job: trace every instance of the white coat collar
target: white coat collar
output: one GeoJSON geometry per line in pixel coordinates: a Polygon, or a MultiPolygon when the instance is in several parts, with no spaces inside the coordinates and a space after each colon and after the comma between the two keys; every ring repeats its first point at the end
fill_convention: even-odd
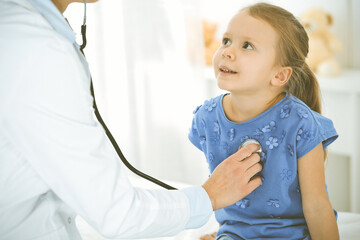
{"type": "Polygon", "coordinates": [[[71,42],[77,45],[76,40],[75,34],[64,17],[52,2],[51,0],[29,0],[25,1],[16,1],[19,3],[24,6],[25,6],[29,7],[28,3],[30,2],[33,7],[46,19],[53,28],[53,29],[66,38],[71,42]]]}

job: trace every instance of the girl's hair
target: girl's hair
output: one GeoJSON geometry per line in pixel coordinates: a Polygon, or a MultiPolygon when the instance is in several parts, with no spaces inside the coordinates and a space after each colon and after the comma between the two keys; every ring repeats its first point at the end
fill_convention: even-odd
{"type": "Polygon", "coordinates": [[[246,10],[250,16],[263,20],[273,27],[275,31],[279,34],[279,41],[277,47],[277,62],[279,62],[281,66],[290,66],[293,71],[291,76],[285,87],[285,91],[290,93],[301,100],[313,110],[319,113],[321,113],[320,91],[318,82],[314,74],[310,69],[305,60],[307,56],[309,47],[308,45],[309,39],[307,34],[304,28],[298,20],[288,11],[280,7],[265,3],[257,3],[241,10],[246,10]]]}
{"type": "MultiPolygon", "coordinates": [[[[281,66],[290,66],[293,71],[291,76],[285,87],[285,91],[290,93],[301,100],[314,111],[321,113],[321,105],[320,90],[318,82],[314,74],[310,69],[305,60],[308,54],[309,48],[309,38],[304,28],[298,20],[288,11],[280,7],[265,3],[258,3],[243,9],[243,10],[247,10],[250,16],[260,19],[270,24],[279,35],[279,41],[277,47],[277,59],[281,66]]],[[[325,161],[327,157],[327,149],[323,152],[325,161]]]]}

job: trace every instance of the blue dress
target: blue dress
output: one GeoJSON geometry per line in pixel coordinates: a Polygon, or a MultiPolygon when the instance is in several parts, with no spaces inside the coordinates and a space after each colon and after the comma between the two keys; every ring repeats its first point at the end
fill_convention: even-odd
{"type": "Polygon", "coordinates": [[[217,235],[227,235],[235,239],[263,239],[271,237],[277,239],[310,239],[302,208],[301,195],[297,170],[297,160],[315,148],[318,144],[322,143],[324,149],[338,137],[337,133],[331,120],[313,111],[300,100],[290,94],[288,94],[271,108],[260,115],[246,122],[236,123],[227,119],[222,106],[223,94],[207,101],[195,110],[192,126],[189,133],[189,140],[205,154],[211,173],[219,163],[237,151],[240,145],[247,139],[252,138],[257,140],[261,143],[263,150],[261,161],[264,169],[259,174],[262,179],[262,185],[240,201],[233,205],[216,211],[215,216],[221,226],[217,235]]]}

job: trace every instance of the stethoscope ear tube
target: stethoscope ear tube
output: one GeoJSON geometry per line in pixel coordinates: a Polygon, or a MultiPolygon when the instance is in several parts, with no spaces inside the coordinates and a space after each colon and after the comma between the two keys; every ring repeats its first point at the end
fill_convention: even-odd
{"type": "Polygon", "coordinates": [[[86,37],[86,0],[84,0],[84,14],[83,23],[81,27],[82,43],[82,45],[80,47],[80,51],[84,54],[83,50],[86,46],[87,42],[86,37]]]}

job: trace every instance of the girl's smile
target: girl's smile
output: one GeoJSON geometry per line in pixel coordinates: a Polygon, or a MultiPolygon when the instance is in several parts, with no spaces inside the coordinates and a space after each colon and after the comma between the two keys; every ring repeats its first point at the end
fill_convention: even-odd
{"type": "Polygon", "coordinates": [[[228,75],[232,75],[237,74],[237,72],[228,67],[224,65],[222,65],[219,67],[220,73],[221,75],[222,73],[225,77],[228,73],[228,75]]]}

